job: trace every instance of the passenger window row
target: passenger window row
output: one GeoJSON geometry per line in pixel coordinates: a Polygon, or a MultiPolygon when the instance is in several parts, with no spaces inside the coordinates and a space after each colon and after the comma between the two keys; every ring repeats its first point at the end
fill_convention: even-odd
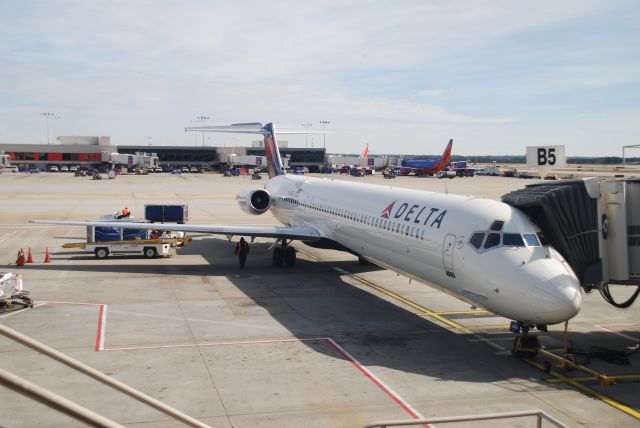
{"type": "Polygon", "coordinates": [[[408,236],[412,238],[424,240],[425,233],[426,229],[422,227],[411,226],[378,217],[374,217],[361,212],[351,211],[343,208],[339,208],[324,204],[314,203],[307,203],[294,198],[286,197],[279,197],[276,199],[292,205],[296,205],[332,216],[344,218],[348,220],[365,224],[400,235],[408,236]]]}

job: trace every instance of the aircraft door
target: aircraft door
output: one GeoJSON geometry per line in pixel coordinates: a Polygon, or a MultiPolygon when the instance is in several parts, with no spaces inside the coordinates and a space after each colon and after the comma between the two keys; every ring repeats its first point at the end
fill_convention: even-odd
{"type": "Polygon", "coordinates": [[[444,239],[443,244],[443,262],[444,268],[446,275],[450,277],[455,278],[453,262],[453,254],[455,246],[456,235],[452,234],[447,234],[444,239]]]}

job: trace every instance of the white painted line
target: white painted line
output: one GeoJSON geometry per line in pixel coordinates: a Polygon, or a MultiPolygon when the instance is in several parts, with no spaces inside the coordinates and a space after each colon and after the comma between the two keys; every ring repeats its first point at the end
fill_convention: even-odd
{"type": "Polygon", "coordinates": [[[621,333],[606,327],[619,326],[631,326],[636,324],[611,324],[609,325],[595,325],[595,327],[597,327],[617,335],[628,339],[633,341],[637,343],[640,343],[640,339],[621,333]]]}
{"type": "Polygon", "coordinates": [[[26,308],[17,310],[4,315],[0,316],[0,319],[5,318],[7,318],[14,315],[26,312],[41,306],[46,305],[46,303],[42,303],[38,304],[33,306],[35,307],[31,308],[26,308]]]}
{"type": "Polygon", "coordinates": [[[13,231],[2,233],[4,234],[0,235],[0,243],[2,243],[3,242],[17,232],[14,229],[13,231]]]}

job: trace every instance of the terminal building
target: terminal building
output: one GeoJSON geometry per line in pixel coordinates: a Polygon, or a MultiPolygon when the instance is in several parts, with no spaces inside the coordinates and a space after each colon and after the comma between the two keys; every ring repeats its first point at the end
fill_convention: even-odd
{"type": "MultiPolygon", "coordinates": [[[[113,145],[109,136],[59,136],[56,144],[0,144],[0,150],[9,156],[11,164],[23,168],[35,167],[41,170],[47,170],[52,166],[75,166],[99,169],[106,168],[104,152],[112,153],[133,154],[140,152],[152,152],[158,156],[161,167],[166,169],[176,167],[196,167],[201,169],[218,170],[231,166],[220,159],[229,159],[230,154],[238,155],[238,159],[249,156],[265,156],[265,151],[261,141],[254,141],[251,147],[179,146],[113,145]]],[[[286,141],[279,142],[281,155],[288,163],[288,168],[305,167],[311,172],[318,172],[326,160],[325,148],[290,148],[286,141]]]]}

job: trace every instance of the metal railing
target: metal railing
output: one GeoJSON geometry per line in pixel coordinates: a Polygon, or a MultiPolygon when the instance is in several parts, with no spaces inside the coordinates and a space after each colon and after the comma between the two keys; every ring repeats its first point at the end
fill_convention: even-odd
{"type": "MultiPolygon", "coordinates": [[[[121,392],[189,426],[197,428],[210,428],[209,426],[155,399],[85,364],[4,325],[0,324],[0,334],[5,336],[65,365],[121,392]]],[[[3,370],[0,374],[0,384],[42,402],[67,414],[85,422],[91,421],[92,426],[108,427],[119,425],[79,406],[73,407],[74,403],[67,400],[60,400],[60,397],[34,385],[3,370]]]]}
{"type": "Polygon", "coordinates": [[[461,422],[470,422],[484,420],[503,419],[507,419],[532,416],[536,416],[536,427],[541,428],[543,419],[547,421],[554,426],[562,428],[567,428],[569,427],[541,410],[530,410],[528,411],[521,411],[475,415],[444,417],[427,418],[423,419],[414,419],[398,420],[380,421],[374,422],[366,425],[362,428],[384,428],[398,426],[405,426],[444,423],[461,422]]]}

